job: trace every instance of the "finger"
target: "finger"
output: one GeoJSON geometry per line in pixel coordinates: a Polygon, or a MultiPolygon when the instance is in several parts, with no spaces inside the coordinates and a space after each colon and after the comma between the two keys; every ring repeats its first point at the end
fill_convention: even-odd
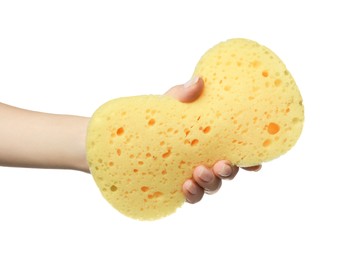
{"type": "Polygon", "coordinates": [[[240,169],[236,166],[232,165],[231,164],[229,161],[223,160],[222,161],[218,161],[218,162],[214,164],[213,169],[214,174],[220,178],[223,179],[232,180],[237,174],[239,170],[240,169]]]}
{"type": "Polygon", "coordinates": [[[212,171],[212,170],[207,168],[204,166],[199,166],[195,168],[193,175],[193,177],[196,182],[200,187],[204,189],[207,194],[211,194],[214,193],[219,190],[219,189],[221,185],[221,179],[216,176],[212,171]]]}
{"type": "Polygon", "coordinates": [[[249,171],[253,171],[258,172],[262,167],[262,165],[255,165],[257,166],[244,167],[240,167],[243,169],[249,171]]]}
{"type": "Polygon", "coordinates": [[[187,179],[183,185],[182,189],[184,194],[186,198],[186,201],[192,204],[199,202],[202,198],[204,194],[204,190],[196,183],[191,179],[187,179]]]}
{"type": "Polygon", "coordinates": [[[180,101],[180,102],[184,102],[186,103],[195,101],[201,94],[204,86],[203,81],[200,77],[195,77],[193,78],[183,85],[178,85],[172,88],[165,93],[165,95],[170,96],[180,101]]]}

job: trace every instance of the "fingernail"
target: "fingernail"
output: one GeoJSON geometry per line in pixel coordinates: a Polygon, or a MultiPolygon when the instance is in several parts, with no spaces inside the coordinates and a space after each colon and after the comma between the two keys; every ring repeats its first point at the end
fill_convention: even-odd
{"type": "Polygon", "coordinates": [[[200,179],[205,182],[210,182],[212,179],[213,178],[212,173],[203,167],[200,167],[197,174],[200,179]]]}
{"type": "Polygon", "coordinates": [[[232,173],[232,169],[230,165],[226,164],[225,163],[219,173],[220,176],[225,177],[229,177],[232,173]]]}
{"type": "Polygon", "coordinates": [[[260,166],[254,171],[256,172],[260,171],[262,167],[262,165],[258,165],[260,166]]]}
{"type": "Polygon", "coordinates": [[[192,86],[198,82],[199,78],[198,76],[195,76],[192,78],[183,85],[184,88],[188,88],[192,86]]]}
{"type": "Polygon", "coordinates": [[[188,181],[185,185],[186,185],[185,187],[190,194],[195,195],[197,194],[197,190],[195,186],[192,181],[188,181]]]}

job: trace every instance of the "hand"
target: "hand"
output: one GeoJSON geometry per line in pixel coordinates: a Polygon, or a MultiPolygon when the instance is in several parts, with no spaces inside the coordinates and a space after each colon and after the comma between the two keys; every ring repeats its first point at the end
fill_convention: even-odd
{"type": "MultiPolygon", "coordinates": [[[[214,164],[212,168],[208,168],[202,165],[198,166],[194,169],[193,174],[191,179],[185,181],[182,188],[187,202],[191,203],[195,203],[200,201],[205,193],[208,194],[212,194],[218,191],[221,186],[222,180],[231,180],[235,177],[239,170],[239,167],[232,165],[231,162],[225,160],[221,160],[214,164]]],[[[202,78],[197,77],[192,79],[183,85],[179,85],[172,88],[164,94],[175,98],[182,102],[192,102],[196,100],[201,94],[204,86],[202,78]]],[[[256,166],[249,167],[245,167],[242,169],[250,171],[259,171],[261,168],[261,164],[256,166]]]]}

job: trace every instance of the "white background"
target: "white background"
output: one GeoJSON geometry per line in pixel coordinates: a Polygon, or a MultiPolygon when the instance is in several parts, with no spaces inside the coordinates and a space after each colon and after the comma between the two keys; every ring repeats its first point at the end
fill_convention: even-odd
{"type": "Polygon", "coordinates": [[[345,104],[344,85],[345,46],[344,35],[345,15],[340,1],[156,1],[36,1],[4,1],[0,0],[0,102],[39,111],[90,116],[98,106],[110,99],[122,96],[163,93],[172,86],[189,79],[200,56],[209,48],[220,41],[230,38],[243,37],[255,40],[269,47],[281,57],[299,85],[304,100],[306,121],[301,139],[289,153],[265,165],[259,173],[240,172],[234,181],[225,183],[216,195],[206,197],[196,205],[185,205],[170,217],[154,222],[138,222],[122,216],[103,199],[90,175],[72,171],[0,168],[0,259],[246,259],[345,259],[345,222],[344,119],[345,104]]]}

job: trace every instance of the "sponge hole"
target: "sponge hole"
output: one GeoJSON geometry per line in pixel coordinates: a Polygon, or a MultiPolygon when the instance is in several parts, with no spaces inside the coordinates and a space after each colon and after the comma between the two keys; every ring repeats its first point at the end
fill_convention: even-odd
{"type": "Polygon", "coordinates": [[[282,81],[280,79],[277,79],[274,81],[274,85],[277,87],[281,85],[282,81]]]}
{"type": "Polygon", "coordinates": [[[210,132],[211,128],[212,127],[208,126],[206,127],[202,130],[204,134],[205,133],[206,134],[210,132]]]}
{"type": "Polygon", "coordinates": [[[118,136],[120,136],[124,134],[124,128],[122,127],[120,128],[118,128],[116,133],[117,133],[118,136]]]}
{"type": "Polygon", "coordinates": [[[156,192],[152,193],[154,194],[149,194],[148,197],[148,199],[152,199],[161,197],[163,194],[162,192],[158,191],[156,192]]]}
{"type": "Polygon", "coordinates": [[[199,142],[199,140],[197,139],[195,139],[191,141],[191,146],[196,146],[199,142]]]}
{"type": "Polygon", "coordinates": [[[251,66],[254,68],[258,68],[260,66],[261,62],[256,60],[255,59],[252,63],[251,61],[251,66]]]}
{"type": "Polygon", "coordinates": [[[151,118],[148,122],[149,127],[150,126],[152,126],[156,123],[155,119],[151,118]]]}
{"type": "Polygon", "coordinates": [[[168,150],[166,153],[162,154],[162,156],[164,159],[169,157],[171,154],[171,150],[168,150]]]}
{"type": "Polygon", "coordinates": [[[149,187],[145,186],[142,186],[141,189],[141,191],[146,192],[149,190],[149,187]]]}
{"type": "Polygon", "coordinates": [[[267,130],[269,134],[274,135],[278,133],[280,129],[280,126],[277,124],[273,122],[270,122],[268,125],[267,130]]]}
{"type": "Polygon", "coordinates": [[[266,139],[263,143],[262,146],[265,147],[269,147],[271,144],[271,140],[270,139],[266,139]]]}
{"type": "Polygon", "coordinates": [[[295,124],[299,123],[301,120],[298,118],[296,117],[292,119],[292,123],[295,124]]]}

